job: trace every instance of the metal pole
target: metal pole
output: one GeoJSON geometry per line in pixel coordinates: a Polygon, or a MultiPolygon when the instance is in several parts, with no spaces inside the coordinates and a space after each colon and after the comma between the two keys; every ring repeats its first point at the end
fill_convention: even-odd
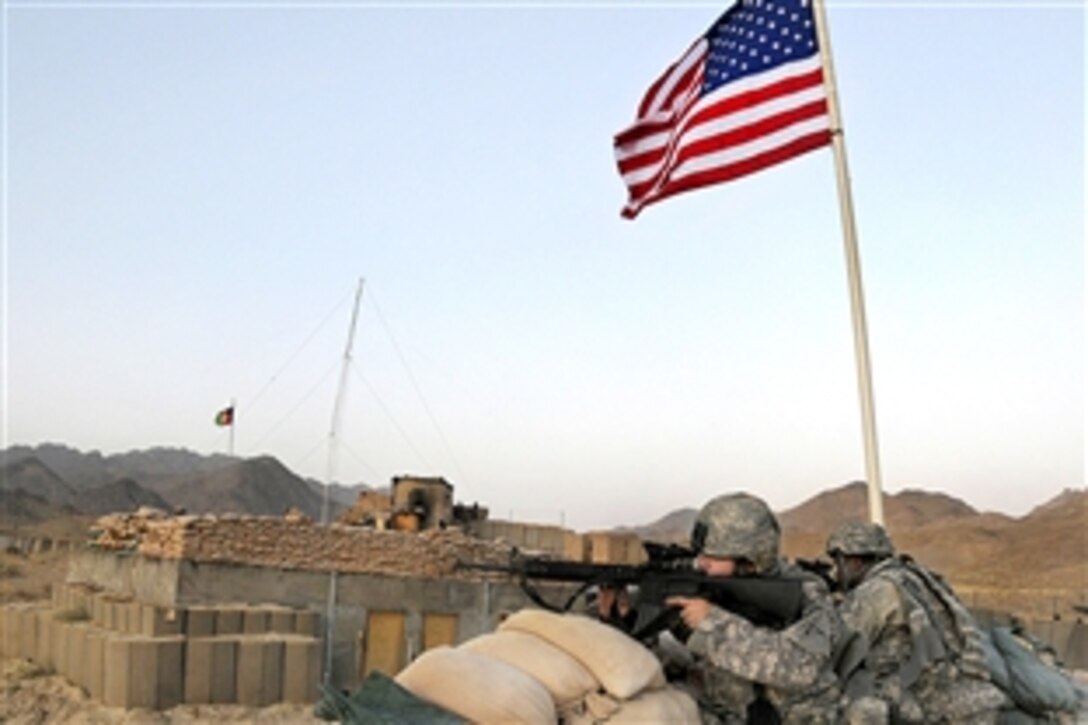
{"type": "MultiPolygon", "coordinates": [[[[364,279],[360,278],[358,283],[346,346],[344,352],[342,369],[329,432],[329,447],[321,517],[322,524],[329,525],[330,509],[329,490],[334,481],[335,471],[337,440],[342,414],[342,406],[351,360],[351,356],[361,297],[363,291],[364,279]]],[[[333,568],[330,572],[326,606],[325,658],[323,678],[325,683],[331,683],[334,645],[335,608],[337,596],[337,571],[333,568]]]]}
{"type": "Polygon", "coordinates": [[[854,214],[846,156],[843,130],[830,48],[830,44],[823,0],[813,0],[817,36],[823,69],[830,116],[832,149],[835,162],[840,211],[843,227],[845,253],[849,280],[859,395],[861,405],[868,488],[868,501],[871,522],[883,525],[884,521],[881,478],[869,355],[867,328],[854,214]]]}
{"type": "Polygon", "coordinates": [[[331,422],[329,436],[329,447],[321,519],[323,524],[328,524],[330,511],[329,488],[332,484],[335,473],[337,446],[337,438],[342,417],[343,399],[348,377],[351,360],[351,356],[361,297],[363,291],[364,279],[360,278],[358,283],[346,346],[344,352],[340,379],[331,422]]]}

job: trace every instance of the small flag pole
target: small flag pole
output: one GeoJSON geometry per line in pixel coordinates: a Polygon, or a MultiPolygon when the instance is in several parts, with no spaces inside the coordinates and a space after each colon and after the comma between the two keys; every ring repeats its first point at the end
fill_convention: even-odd
{"type": "Polygon", "coordinates": [[[230,405],[231,416],[229,426],[229,442],[228,455],[232,457],[234,456],[235,443],[235,434],[236,410],[235,399],[232,397],[230,405]]]}
{"type": "Polygon", "coordinates": [[[814,4],[814,17],[829,106],[833,155],[835,163],[840,211],[843,227],[845,251],[849,281],[855,350],[864,439],[870,521],[884,524],[882,489],[871,375],[867,329],[855,222],[841,116],[830,48],[829,36],[823,0],[811,0],[814,4]]]}

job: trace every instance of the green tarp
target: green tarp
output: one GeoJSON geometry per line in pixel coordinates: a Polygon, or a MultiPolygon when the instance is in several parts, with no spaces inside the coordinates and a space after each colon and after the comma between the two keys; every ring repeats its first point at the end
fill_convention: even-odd
{"type": "Polygon", "coordinates": [[[467,721],[446,710],[419,698],[382,673],[375,671],[370,673],[357,690],[350,696],[323,683],[320,686],[322,696],[314,708],[314,716],[327,721],[336,721],[351,725],[467,725],[467,721]]]}

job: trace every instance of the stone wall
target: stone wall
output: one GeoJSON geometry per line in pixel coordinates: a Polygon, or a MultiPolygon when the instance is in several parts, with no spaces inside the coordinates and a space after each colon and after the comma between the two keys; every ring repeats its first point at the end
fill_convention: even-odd
{"type": "Polygon", "coordinates": [[[466,535],[457,529],[436,529],[416,533],[355,527],[333,524],[329,526],[317,525],[303,516],[287,518],[230,515],[170,516],[145,512],[113,514],[100,518],[92,527],[91,548],[107,551],[130,551],[155,559],[248,564],[300,570],[385,574],[393,576],[472,578],[456,569],[457,561],[500,564],[509,562],[510,546],[466,535]]]}

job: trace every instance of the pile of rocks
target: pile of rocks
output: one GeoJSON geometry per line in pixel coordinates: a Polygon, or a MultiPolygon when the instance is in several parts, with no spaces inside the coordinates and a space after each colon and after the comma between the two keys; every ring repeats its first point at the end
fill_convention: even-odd
{"type": "Polygon", "coordinates": [[[457,562],[509,564],[511,547],[503,542],[482,540],[467,535],[458,529],[434,530],[419,532],[384,531],[340,525],[316,525],[306,516],[268,517],[233,515],[172,516],[153,509],[142,509],[136,512],[103,516],[91,527],[90,547],[108,550],[130,550],[153,558],[186,559],[195,561],[241,563],[294,569],[383,574],[410,577],[479,579],[479,572],[457,569],[457,562]]]}

